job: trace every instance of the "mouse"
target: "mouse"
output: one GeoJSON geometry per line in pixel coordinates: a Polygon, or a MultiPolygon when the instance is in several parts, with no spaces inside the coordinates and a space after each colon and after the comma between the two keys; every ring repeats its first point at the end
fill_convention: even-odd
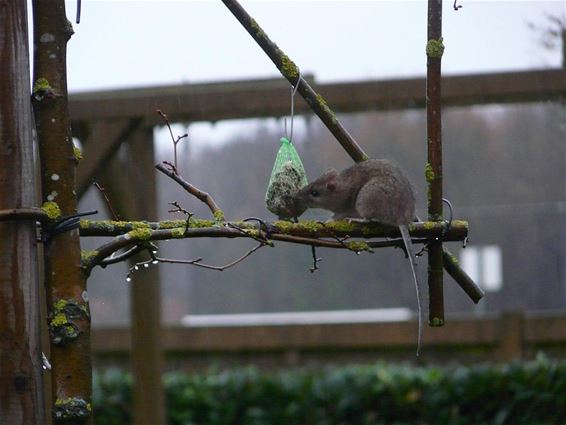
{"type": "Polygon", "coordinates": [[[416,258],[408,229],[408,225],[415,220],[415,196],[413,187],[409,179],[399,166],[388,160],[382,159],[370,159],[353,165],[340,172],[334,169],[328,170],[315,180],[298,191],[294,198],[295,206],[298,211],[303,211],[309,208],[319,208],[333,212],[333,220],[349,219],[353,221],[369,222],[373,221],[398,227],[404,243],[406,251],[410,261],[418,302],[418,334],[417,357],[420,353],[422,337],[422,315],[421,290],[416,270],[416,258]]]}

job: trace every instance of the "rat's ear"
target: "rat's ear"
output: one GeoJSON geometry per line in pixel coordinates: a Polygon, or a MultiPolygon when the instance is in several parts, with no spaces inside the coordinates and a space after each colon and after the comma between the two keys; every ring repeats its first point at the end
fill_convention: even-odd
{"type": "Polygon", "coordinates": [[[329,191],[333,192],[336,188],[336,178],[338,174],[337,170],[333,169],[328,169],[324,174],[324,179],[326,183],[326,187],[329,191]]]}
{"type": "Polygon", "coordinates": [[[336,183],[334,179],[332,179],[326,183],[326,188],[331,192],[335,191],[336,187],[336,183]]]}
{"type": "Polygon", "coordinates": [[[338,171],[335,169],[327,169],[324,173],[323,175],[327,178],[334,178],[338,175],[338,171]]]}

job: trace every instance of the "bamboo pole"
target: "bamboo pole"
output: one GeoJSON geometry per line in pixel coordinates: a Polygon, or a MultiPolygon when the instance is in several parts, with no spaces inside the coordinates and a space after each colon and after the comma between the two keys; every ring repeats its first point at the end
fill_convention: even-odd
{"type": "Polygon", "coordinates": [[[37,206],[36,187],[36,174],[33,151],[33,119],[29,94],[29,58],[26,2],[10,0],[0,5],[0,108],[0,211],[5,221],[0,221],[0,423],[14,425],[33,425],[45,423],[42,378],[39,297],[39,274],[36,241],[36,220],[41,210],[32,207],[37,206]]]}
{"type": "MultiPolygon", "coordinates": [[[[441,60],[444,49],[442,37],[442,0],[428,0],[428,30],[426,50],[427,60],[427,83],[426,87],[427,101],[427,147],[428,161],[426,167],[426,177],[428,185],[428,215],[430,221],[441,221],[443,216],[442,171],[441,105],[441,60]]],[[[429,319],[429,326],[442,326],[444,321],[443,272],[443,250],[441,238],[429,243],[428,254],[429,319]]]]}
{"type": "MultiPolygon", "coordinates": [[[[90,352],[90,315],[85,275],[81,268],[79,233],[76,229],[65,229],[62,233],[51,235],[44,248],[45,275],[52,372],[53,416],[55,423],[76,424],[92,424],[92,370],[90,352]]],[[[34,80],[32,95],[38,137],[41,165],[42,199],[51,219],[55,220],[63,216],[74,215],[77,211],[77,199],[74,188],[75,180],[75,168],[78,161],[73,147],[68,110],[66,73],[66,45],[73,32],[65,13],[65,2],[61,0],[33,0],[34,35],[34,80]]],[[[49,232],[50,225],[43,227],[49,232]]]]}

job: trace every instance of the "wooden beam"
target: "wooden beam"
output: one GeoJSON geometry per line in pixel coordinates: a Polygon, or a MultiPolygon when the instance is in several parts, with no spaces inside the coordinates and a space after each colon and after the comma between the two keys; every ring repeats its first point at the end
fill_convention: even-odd
{"type": "MultiPolygon", "coordinates": [[[[294,351],[302,355],[307,352],[312,353],[310,359],[323,364],[328,354],[341,351],[344,359],[357,359],[360,352],[384,353],[394,351],[396,357],[413,356],[416,342],[416,321],[400,322],[323,324],[262,326],[225,326],[169,327],[163,329],[163,347],[177,368],[184,364],[190,368],[199,365],[205,370],[210,359],[227,358],[245,354],[242,361],[246,364],[259,364],[266,359],[265,355],[272,355],[272,365],[282,361],[276,354],[294,351]]],[[[475,316],[451,317],[444,327],[425,333],[423,351],[424,357],[450,351],[450,358],[482,361],[497,359],[506,361],[517,358],[532,358],[538,351],[547,349],[564,351],[566,339],[566,315],[562,313],[520,314],[480,317],[475,316]]],[[[93,329],[93,352],[98,359],[125,359],[130,351],[131,333],[129,329],[121,327],[93,329]]]]}
{"type": "MultiPolygon", "coordinates": [[[[173,121],[215,121],[229,119],[260,117],[281,117],[289,114],[289,84],[280,78],[247,81],[191,84],[133,89],[77,93],[70,95],[70,114],[74,121],[116,118],[121,119],[143,118],[149,124],[163,124],[155,110],[163,109],[173,121]]],[[[566,74],[560,69],[452,76],[442,77],[443,106],[462,106],[479,104],[533,102],[558,99],[566,93],[566,74]]],[[[317,84],[308,77],[310,83],[316,91],[321,93],[336,112],[354,112],[372,110],[395,110],[425,107],[425,78],[374,80],[345,83],[317,84]]],[[[297,96],[295,110],[298,114],[311,112],[307,104],[297,96]]]]}
{"type": "MultiPolygon", "coordinates": [[[[169,352],[178,354],[245,351],[250,352],[261,351],[286,350],[290,348],[303,350],[360,349],[389,349],[393,347],[402,347],[413,350],[416,343],[416,321],[405,322],[295,325],[275,326],[170,327],[163,330],[164,349],[169,352]]],[[[425,351],[427,345],[488,345],[497,343],[497,319],[484,319],[482,320],[452,320],[443,327],[426,334],[424,341],[425,351]]],[[[95,352],[121,352],[129,350],[130,332],[124,328],[98,329],[94,335],[93,343],[95,352]]]]}
{"type": "Polygon", "coordinates": [[[141,119],[130,119],[128,120],[101,120],[95,121],[92,125],[88,139],[81,141],[84,143],[82,155],[83,160],[81,160],[77,169],[76,184],[77,196],[80,198],[86,191],[90,185],[92,180],[98,173],[105,163],[110,160],[121,144],[141,123],[141,119]]]}

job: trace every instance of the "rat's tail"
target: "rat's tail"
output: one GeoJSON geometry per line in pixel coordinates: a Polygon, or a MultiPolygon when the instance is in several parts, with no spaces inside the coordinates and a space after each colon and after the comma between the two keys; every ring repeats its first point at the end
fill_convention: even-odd
{"type": "Polygon", "coordinates": [[[419,356],[420,354],[422,342],[423,326],[422,300],[421,289],[416,271],[417,266],[416,259],[411,238],[408,229],[407,225],[399,225],[399,229],[405,246],[410,263],[414,281],[416,291],[418,311],[418,333],[417,350],[416,355],[419,356]]]}

